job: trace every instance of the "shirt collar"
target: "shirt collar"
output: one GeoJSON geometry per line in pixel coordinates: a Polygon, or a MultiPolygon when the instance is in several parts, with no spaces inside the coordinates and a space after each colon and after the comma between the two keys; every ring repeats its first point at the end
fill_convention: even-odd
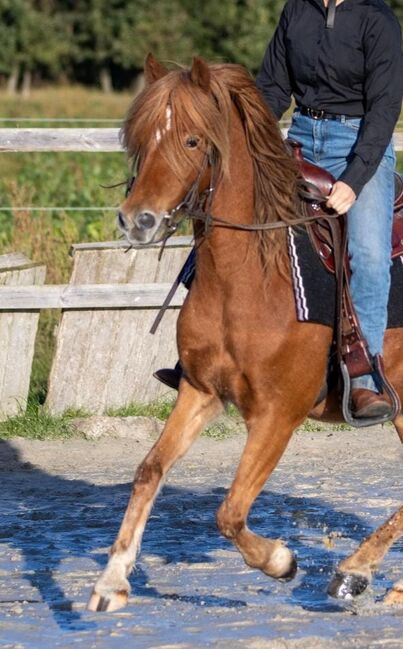
{"type": "MultiPolygon", "coordinates": [[[[359,4],[359,0],[344,0],[340,5],[336,7],[336,10],[350,11],[352,8],[354,3],[359,4]]],[[[325,14],[326,10],[322,0],[304,0],[307,2],[314,5],[320,9],[323,14],[325,14]]]]}

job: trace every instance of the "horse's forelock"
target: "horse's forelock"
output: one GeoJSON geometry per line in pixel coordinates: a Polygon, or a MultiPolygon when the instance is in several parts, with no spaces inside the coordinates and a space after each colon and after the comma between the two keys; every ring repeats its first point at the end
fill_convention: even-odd
{"type": "Polygon", "coordinates": [[[191,81],[189,72],[184,70],[175,70],[145,89],[134,101],[129,110],[121,132],[122,142],[130,157],[136,157],[146,150],[155,139],[157,133],[170,136],[160,138],[159,144],[161,151],[168,161],[172,169],[180,176],[185,157],[190,163],[194,157],[183,145],[183,136],[193,134],[201,136],[217,150],[222,172],[227,174],[229,166],[229,119],[231,108],[231,97],[224,85],[212,82],[211,93],[207,93],[191,81]],[[171,111],[169,121],[169,134],[167,128],[167,108],[171,111]]]}
{"type": "MultiPolygon", "coordinates": [[[[207,93],[191,81],[189,71],[183,69],[172,71],[145,89],[134,101],[130,108],[122,130],[122,141],[130,156],[136,157],[146,150],[158,131],[162,133],[166,127],[168,105],[172,108],[172,112],[169,138],[161,138],[160,146],[173,171],[180,177],[185,160],[192,161],[192,154],[183,145],[184,134],[200,134],[214,146],[218,153],[220,170],[224,175],[229,171],[229,128],[231,112],[235,103],[241,118],[254,170],[255,221],[262,223],[276,221],[291,222],[295,216],[295,203],[297,170],[295,164],[285,150],[277,120],[267,109],[249,73],[241,66],[229,64],[212,64],[210,68],[210,92],[207,93]]],[[[279,261],[286,256],[284,232],[260,232],[260,245],[264,259],[273,260],[273,250],[278,252],[279,261]]]]}

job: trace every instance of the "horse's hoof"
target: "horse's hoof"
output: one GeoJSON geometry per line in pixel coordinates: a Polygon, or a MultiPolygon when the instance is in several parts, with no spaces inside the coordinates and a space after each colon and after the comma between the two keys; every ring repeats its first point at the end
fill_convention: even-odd
{"type": "Polygon", "coordinates": [[[364,592],[369,584],[369,580],[364,576],[351,573],[344,573],[337,571],[328,586],[327,592],[332,597],[340,599],[350,600],[364,592]]]}
{"type": "Polygon", "coordinates": [[[94,591],[91,596],[87,605],[87,610],[97,612],[113,612],[125,607],[128,601],[128,591],[123,591],[111,592],[108,597],[104,597],[98,594],[94,591]]]}
{"type": "Polygon", "coordinates": [[[385,604],[390,605],[403,605],[403,579],[397,583],[393,585],[392,590],[389,591],[383,600],[385,604]]]}
{"type": "Polygon", "coordinates": [[[293,580],[297,573],[298,567],[295,555],[292,555],[292,562],[288,571],[288,572],[280,577],[280,580],[286,582],[293,580]]]}

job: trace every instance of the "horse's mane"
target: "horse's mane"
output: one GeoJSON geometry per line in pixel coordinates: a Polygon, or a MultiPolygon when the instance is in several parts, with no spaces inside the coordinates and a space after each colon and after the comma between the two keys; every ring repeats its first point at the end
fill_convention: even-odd
{"type": "MultiPolygon", "coordinates": [[[[161,150],[168,160],[174,172],[181,176],[181,161],[186,154],[191,161],[190,153],[183,147],[183,132],[200,134],[214,146],[218,154],[219,173],[225,175],[229,174],[229,127],[231,111],[234,103],[237,108],[242,121],[249,151],[253,161],[255,222],[264,223],[280,221],[291,222],[295,217],[295,205],[297,170],[295,162],[287,153],[276,118],[269,112],[250,75],[243,66],[228,64],[214,64],[209,66],[211,93],[205,93],[191,81],[189,71],[184,69],[174,70],[147,87],[134,101],[128,112],[121,134],[123,143],[130,157],[141,157],[142,151],[147,148],[158,130],[162,133],[167,126],[167,106],[175,107],[170,118],[170,137],[161,139],[161,150]]],[[[260,231],[258,237],[261,252],[266,266],[271,261],[284,262],[286,255],[285,230],[260,231]]]]}

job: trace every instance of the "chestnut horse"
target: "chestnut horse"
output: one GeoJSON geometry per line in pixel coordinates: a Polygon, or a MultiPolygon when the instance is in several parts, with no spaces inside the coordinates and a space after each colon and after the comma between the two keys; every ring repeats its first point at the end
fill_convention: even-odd
{"type": "MultiPolygon", "coordinates": [[[[210,65],[196,57],[190,70],[167,70],[149,54],[145,67],[146,88],[133,102],[123,128],[123,141],[129,155],[138,162],[138,177],[120,208],[119,224],[130,242],[147,244],[168,237],[178,219],[185,196],[210,196],[209,213],[215,216],[207,229],[196,221],[196,276],[178,319],[178,349],[184,372],[175,406],[159,439],[137,469],[130,500],[106,568],[97,582],[88,605],[91,610],[113,611],[126,604],[130,588],[128,581],[154,499],[169,469],[190,447],[207,423],[222,411],[224,404],[231,401],[237,406],[247,425],[248,437],[232,486],[217,513],[217,527],[239,550],[247,564],[276,579],[291,579],[296,573],[296,558],[281,540],[260,537],[247,527],[247,517],[251,506],[280,459],[294,430],[309,416],[325,421],[342,421],[337,393],[316,404],[326,373],[332,330],[319,324],[297,323],[286,244],[286,229],[247,231],[235,227],[240,224],[290,223],[295,217],[297,170],[284,145],[277,123],[265,106],[248,72],[239,65],[210,65]],[[235,228],[217,227],[219,218],[231,223],[235,228]]],[[[336,591],[358,592],[368,581],[376,565],[391,544],[403,533],[403,510],[399,511],[389,525],[365,541],[358,552],[340,566],[336,591]]],[[[388,330],[385,342],[385,360],[387,373],[403,401],[403,329],[388,330]]],[[[403,417],[401,413],[394,423],[403,442],[403,417]]]]}

